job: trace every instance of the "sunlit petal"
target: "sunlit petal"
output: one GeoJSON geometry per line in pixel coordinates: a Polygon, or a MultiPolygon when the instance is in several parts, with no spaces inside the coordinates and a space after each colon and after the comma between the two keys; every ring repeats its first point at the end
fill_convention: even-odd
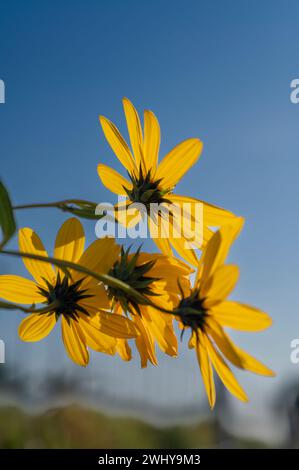
{"type": "Polygon", "coordinates": [[[28,342],[32,342],[39,341],[49,335],[56,323],[56,318],[54,313],[44,314],[36,314],[32,314],[27,316],[21,323],[18,330],[20,338],[24,341],[28,342]]]}
{"type": "MultiPolygon", "coordinates": [[[[19,230],[19,248],[21,252],[38,255],[44,257],[49,257],[40,239],[36,233],[32,229],[28,228],[23,228],[19,230]]],[[[45,279],[50,283],[52,283],[55,277],[55,274],[53,268],[50,263],[35,260],[23,257],[23,261],[27,269],[37,282],[42,285],[46,285],[45,279]]]]}

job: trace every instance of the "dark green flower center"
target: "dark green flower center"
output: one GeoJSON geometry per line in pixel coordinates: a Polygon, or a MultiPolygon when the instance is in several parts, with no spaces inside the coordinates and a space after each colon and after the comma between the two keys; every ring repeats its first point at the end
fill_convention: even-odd
{"type": "Polygon", "coordinates": [[[207,309],[203,307],[204,299],[200,299],[199,292],[196,288],[189,297],[182,298],[177,309],[176,314],[180,319],[185,327],[190,327],[193,331],[204,330],[205,324],[208,314],[207,309]]]}
{"type": "MultiPolygon", "coordinates": [[[[109,273],[113,277],[124,282],[139,293],[145,296],[153,296],[157,294],[152,291],[152,284],[159,279],[146,275],[154,265],[156,261],[151,261],[144,263],[141,265],[137,265],[138,259],[140,252],[140,247],[134,255],[129,256],[130,248],[125,251],[122,246],[119,260],[115,262],[109,273]]],[[[137,314],[141,315],[140,306],[141,302],[136,300],[134,297],[117,288],[109,287],[108,290],[108,296],[115,302],[119,302],[122,308],[125,313],[137,314]]]]}
{"type": "Polygon", "coordinates": [[[79,302],[87,298],[92,297],[92,295],[86,294],[87,289],[82,289],[83,278],[73,283],[66,275],[62,280],[59,272],[58,274],[55,285],[51,285],[47,280],[45,280],[47,287],[45,288],[40,286],[38,287],[39,291],[46,299],[45,303],[49,305],[54,304],[53,311],[55,312],[57,319],[60,315],[64,315],[68,319],[78,320],[78,313],[81,312],[89,316],[89,313],[79,302]]]}
{"type": "Polygon", "coordinates": [[[170,190],[162,190],[160,187],[161,179],[154,180],[151,175],[151,170],[145,176],[140,168],[138,176],[129,174],[132,184],[132,189],[130,190],[124,188],[130,200],[134,203],[142,203],[146,208],[148,213],[150,209],[150,204],[170,203],[171,202],[164,197],[170,190]]]}

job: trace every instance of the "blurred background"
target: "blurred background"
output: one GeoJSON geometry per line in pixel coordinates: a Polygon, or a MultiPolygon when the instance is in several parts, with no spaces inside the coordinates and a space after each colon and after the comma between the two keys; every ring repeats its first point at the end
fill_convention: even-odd
{"type": "MultiPolygon", "coordinates": [[[[161,156],[186,137],[199,137],[204,143],[204,151],[199,161],[178,185],[177,191],[224,207],[246,218],[245,229],[231,251],[230,260],[240,265],[241,277],[233,298],[260,307],[273,317],[273,328],[259,334],[231,333],[238,343],[278,373],[274,380],[235,371],[251,400],[245,405],[228,396],[219,383],[217,408],[209,412],[196,359],[187,348],[186,336],[180,346],[180,356],[176,360],[159,354],[159,366],[141,370],[137,353],[129,364],[117,358],[92,353],[90,366],[83,371],[67,358],[61,341],[59,327],[40,343],[24,344],[17,338],[17,327],[23,316],[20,312],[0,311],[0,337],[6,345],[6,364],[0,364],[0,447],[146,447],[150,448],[219,447],[299,447],[299,366],[290,362],[291,341],[299,337],[298,298],[299,258],[297,243],[299,225],[298,164],[299,106],[290,102],[291,80],[299,78],[298,23],[299,5],[297,1],[255,0],[196,1],[74,0],[1,0],[0,5],[0,77],[6,84],[6,103],[0,105],[0,135],[1,177],[9,189],[14,204],[57,201],[67,198],[81,198],[97,202],[115,202],[114,196],[103,187],[97,176],[96,168],[99,161],[123,170],[106,142],[98,121],[98,114],[106,115],[127,135],[121,101],[123,95],[131,99],[139,111],[151,108],[159,119],[162,131],[161,156]]],[[[54,209],[17,212],[19,226],[30,226],[38,232],[51,254],[56,233],[65,216],[54,209]]],[[[0,273],[27,274],[21,262],[0,257],[0,273]]],[[[88,241],[95,239],[94,222],[85,222],[88,241]]],[[[142,247],[150,251],[156,249],[148,239],[142,247]]],[[[18,247],[14,239],[9,246],[18,247]]]]}

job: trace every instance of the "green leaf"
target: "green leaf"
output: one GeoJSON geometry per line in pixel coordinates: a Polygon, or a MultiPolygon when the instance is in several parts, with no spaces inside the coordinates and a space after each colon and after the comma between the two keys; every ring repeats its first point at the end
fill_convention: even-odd
{"type": "Polygon", "coordinates": [[[13,210],[9,195],[6,188],[0,180],[0,225],[2,230],[3,238],[0,244],[0,249],[5,245],[14,234],[16,230],[16,224],[13,212],[13,210]]]}

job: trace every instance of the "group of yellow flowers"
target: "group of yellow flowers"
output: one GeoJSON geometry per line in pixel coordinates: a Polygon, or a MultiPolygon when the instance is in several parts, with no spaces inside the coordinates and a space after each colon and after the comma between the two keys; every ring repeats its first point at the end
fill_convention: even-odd
{"type": "Polygon", "coordinates": [[[58,232],[55,243],[54,259],[71,263],[72,269],[65,270],[62,266],[40,260],[48,255],[38,235],[28,227],[19,230],[19,252],[33,255],[22,259],[33,280],[14,275],[0,275],[0,297],[11,302],[32,306],[31,312],[19,325],[19,336],[24,341],[39,341],[49,334],[57,322],[61,321],[62,337],[68,356],[78,365],[85,366],[89,363],[89,347],[95,351],[112,355],[118,354],[125,362],[132,358],[130,340],[134,340],[139,353],[142,367],[147,367],[148,361],[157,366],[156,345],[166,354],[176,358],[178,351],[177,332],[189,332],[189,348],[195,350],[210,406],[214,407],[216,396],[213,374],[214,370],[228,390],[241,401],[247,401],[246,394],[234,376],[227,362],[239,368],[263,375],[274,376],[273,372],[232,342],[224,327],[245,331],[261,331],[271,325],[271,319],[267,314],[251,306],[227,299],[238,281],[239,271],[238,266],[225,263],[230,247],[242,229],[244,219],[225,210],[190,197],[175,195],[174,189],[180,179],[197,161],[202,150],[202,141],[193,138],[185,140],[168,153],[158,165],[160,130],[158,121],[151,111],[145,111],[143,130],[137,111],[127,98],[123,102],[131,149],[113,123],[101,115],[100,120],[104,134],[110,146],[127,171],[129,180],[103,164],[98,165],[98,174],[103,184],[113,193],[127,197],[121,208],[128,212],[128,223],[132,222],[129,213],[131,203],[142,202],[147,209],[151,203],[183,205],[188,202],[192,215],[193,205],[200,202],[203,208],[203,242],[200,257],[194,249],[187,248],[184,237],[162,236],[164,217],[157,217],[153,222],[159,228],[152,236],[161,253],[145,253],[139,248],[135,253],[118,245],[114,238],[97,239],[86,249],[84,230],[80,221],[73,217],[65,221],[58,232]],[[87,271],[76,270],[77,265],[87,271]],[[97,273],[98,278],[87,273],[97,273]],[[173,249],[180,258],[175,257],[173,249]]]}

